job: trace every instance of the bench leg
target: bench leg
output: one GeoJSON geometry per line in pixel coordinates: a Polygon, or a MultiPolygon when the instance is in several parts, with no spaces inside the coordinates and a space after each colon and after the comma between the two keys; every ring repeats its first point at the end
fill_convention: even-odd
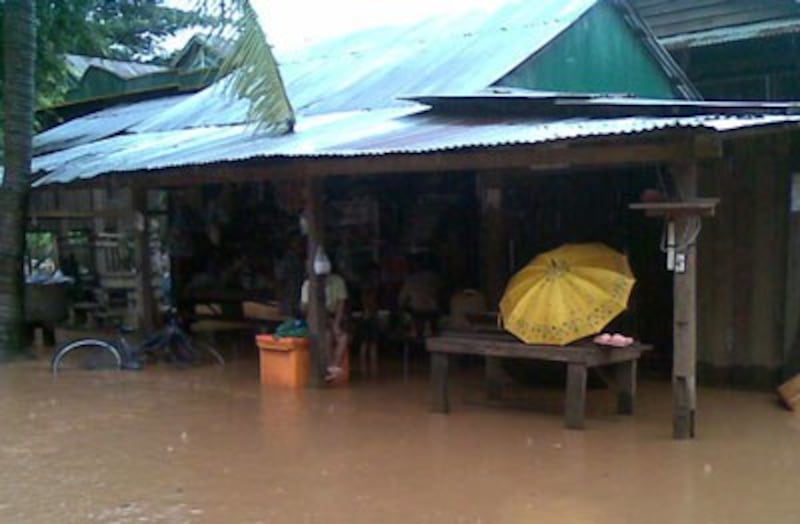
{"type": "Polygon", "coordinates": [[[448,377],[449,356],[444,353],[431,353],[431,375],[432,411],[440,413],[449,413],[448,377]]]}
{"type": "Polygon", "coordinates": [[[568,429],[583,429],[584,425],[587,373],[587,369],[586,365],[578,363],[569,363],[567,371],[566,401],[565,412],[565,424],[568,429]]]}
{"type": "Polygon", "coordinates": [[[507,385],[511,380],[502,365],[502,359],[497,357],[490,357],[488,355],[485,359],[485,370],[486,390],[487,398],[494,401],[501,400],[503,395],[503,391],[507,385]]]}
{"type": "Polygon", "coordinates": [[[617,411],[619,414],[632,415],[634,412],[634,402],[636,394],[636,384],[637,364],[635,360],[620,363],[615,366],[615,370],[617,391],[617,411]]]}

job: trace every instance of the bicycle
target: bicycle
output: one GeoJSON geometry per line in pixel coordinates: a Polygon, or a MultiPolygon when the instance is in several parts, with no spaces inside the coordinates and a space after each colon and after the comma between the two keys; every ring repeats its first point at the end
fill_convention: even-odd
{"type": "Polygon", "coordinates": [[[165,327],[136,347],[132,346],[124,336],[135,331],[125,326],[119,326],[117,340],[113,341],[92,337],[86,337],[68,342],[59,347],[54,354],[51,361],[51,372],[55,376],[68,369],[96,369],[141,370],[147,361],[155,362],[161,360],[180,365],[198,364],[208,360],[213,361],[220,365],[225,365],[225,361],[221,354],[212,346],[199,342],[193,342],[183,329],[175,312],[170,310],[165,327]]]}

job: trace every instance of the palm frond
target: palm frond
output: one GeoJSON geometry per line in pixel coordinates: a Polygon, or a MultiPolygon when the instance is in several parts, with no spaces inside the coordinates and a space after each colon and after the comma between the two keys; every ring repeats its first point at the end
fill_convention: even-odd
{"type": "Polygon", "coordinates": [[[257,14],[248,0],[238,0],[238,12],[232,23],[235,30],[234,42],[230,53],[221,67],[220,76],[228,76],[228,90],[232,95],[247,99],[250,103],[248,120],[256,125],[256,129],[284,134],[294,131],[295,115],[284,86],[280,71],[257,14]]]}

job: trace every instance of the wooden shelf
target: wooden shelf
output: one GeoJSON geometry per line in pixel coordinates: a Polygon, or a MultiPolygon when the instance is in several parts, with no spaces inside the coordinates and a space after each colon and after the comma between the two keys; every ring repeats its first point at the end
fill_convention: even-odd
{"type": "Polygon", "coordinates": [[[686,201],[645,202],[630,204],[629,208],[633,210],[644,211],[647,216],[662,217],[670,218],[692,216],[711,217],[715,216],[716,208],[721,200],[717,198],[699,198],[686,201]]]}
{"type": "MultiPolygon", "coordinates": [[[[29,220],[33,221],[40,220],[73,220],[86,219],[105,218],[126,219],[132,216],[131,210],[107,209],[105,210],[83,211],[51,210],[45,210],[31,211],[28,216],[29,220]]],[[[156,210],[148,210],[147,216],[152,216],[167,215],[166,211],[156,210]]]]}

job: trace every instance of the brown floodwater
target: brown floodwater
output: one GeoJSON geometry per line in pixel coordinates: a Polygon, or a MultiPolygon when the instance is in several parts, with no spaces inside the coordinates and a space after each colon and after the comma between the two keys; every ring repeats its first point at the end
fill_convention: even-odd
{"type": "Polygon", "coordinates": [[[800,417],[778,407],[771,395],[702,389],[699,396],[699,438],[689,442],[671,441],[669,385],[650,381],[641,384],[637,416],[625,417],[613,415],[613,400],[607,391],[590,390],[587,431],[565,431],[560,416],[561,393],[557,390],[514,391],[512,401],[500,406],[484,402],[477,377],[459,376],[452,396],[453,410],[450,415],[429,414],[425,376],[421,374],[404,383],[400,378],[355,382],[346,388],[296,391],[260,387],[255,360],[225,367],[192,369],[152,368],[140,373],[94,372],[53,380],[43,360],[0,367],[0,523],[389,523],[432,522],[477,523],[507,522],[566,523],[800,523],[797,477],[800,467],[800,417]]]}

